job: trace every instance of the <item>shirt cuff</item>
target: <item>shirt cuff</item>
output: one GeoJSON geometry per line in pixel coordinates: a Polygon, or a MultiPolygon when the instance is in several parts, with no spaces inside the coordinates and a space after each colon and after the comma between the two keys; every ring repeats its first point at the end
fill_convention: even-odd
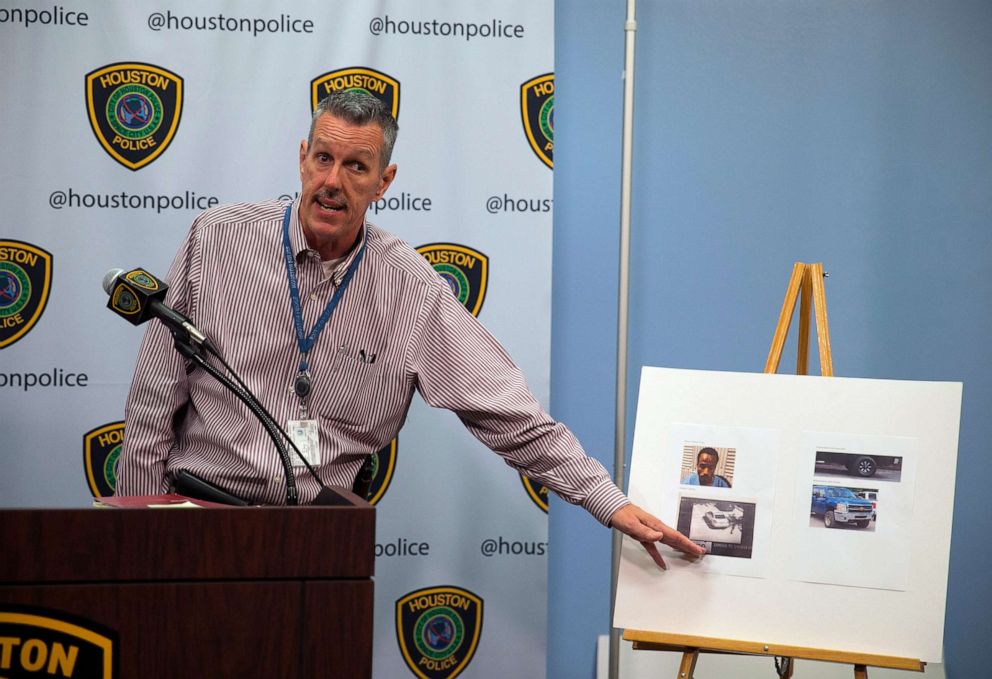
{"type": "Polygon", "coordinates": [[[611,480],[606,479],[593,489],[580,505],[605,526],[609,527],[611,516],[619,509],[631,502],[611,480]]]}

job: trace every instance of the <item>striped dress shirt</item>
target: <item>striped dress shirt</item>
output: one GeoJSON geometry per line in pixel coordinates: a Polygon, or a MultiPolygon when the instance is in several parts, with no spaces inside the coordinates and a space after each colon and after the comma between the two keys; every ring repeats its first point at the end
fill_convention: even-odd
{"type": "MultiPolygon", "coordinates": [[[[324,484],[349,487],[366,456],[381,449],[396,436],[406,417],[415,389],[429,405],[454,411],[472,434],[516,469],[587,510],[605,525],[615,511],[628,502],[601,464],[586,455],[570,430],[550,417],[531,394],[522,375],[501,346],[459,302],[425,259],[395,236],[366,223],[366,252],[338,305],[307,357],[314,387],[307,400],[308,416],[318,421],[320,462],[316,469],[324,484]]],[[[300,401],[291,389],[301,361],[292,316],[283,252],[282,222],[285,202],[224,205],[202,213],[194,222],[169,272],[166,303],[191,317],[279,423],[300,418],[300,401]]],[[[192,370],[173,348],[171,335],[161,323],[151,323],[144,336],[125,410],[126,427],[117,485],[119,496],[169,492],[175,473],[183,468],[255,503],[285,503],[285,480],[279,458],[261,425],[238,400],[201,369],[192,370]]],[[[309,333],[357,252],[357,247],[329,275],[322,269],[319,254],[307,246],[295,202],[290,217],[290,245],[295,256],[305,332],[309,333]]],[[[319,487],[302,466],[294,469],[302,505],[314,499],[319,487]]]]}

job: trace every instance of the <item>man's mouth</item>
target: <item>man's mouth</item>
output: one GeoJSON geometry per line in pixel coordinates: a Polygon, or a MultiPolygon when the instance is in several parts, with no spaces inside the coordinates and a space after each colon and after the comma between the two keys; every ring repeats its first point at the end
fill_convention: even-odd
{"type": "Polygon", "coordinates": [[[324,196],[319,195],[314,197],[314,200],[321,209],[323,211],[334,214],[343,212],[345,208],[345,204],[341,201],[324,196]]]}

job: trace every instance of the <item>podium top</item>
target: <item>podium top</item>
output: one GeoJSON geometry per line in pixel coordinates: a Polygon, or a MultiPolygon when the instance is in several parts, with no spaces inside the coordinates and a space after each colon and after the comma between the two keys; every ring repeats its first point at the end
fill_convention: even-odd
{"type": "Polygon", "coordinates": [[[375,509],[355,495],[353,505],[325,507],[216,507],[166,511],[145,506],[122,509],[0,509],[0,544],[10,557],[0,560],[0,584],[102,581],[319,579],[368,578],[374,573],[375,509]]]}

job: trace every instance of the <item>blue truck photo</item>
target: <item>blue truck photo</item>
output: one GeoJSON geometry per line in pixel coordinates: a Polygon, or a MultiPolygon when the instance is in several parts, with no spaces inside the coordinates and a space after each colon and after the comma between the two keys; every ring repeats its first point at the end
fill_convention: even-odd
{"type": "Polygon", "coordinates": [[[813,485],[811,509],[811,514],[823,517],[824,526],[828,528],[836,528],[840,524],[852,524],[858,528],[867,528],[872,518],[873,507],[871,501],[859,497],[850,489],[845,487],[813,485]]]}

